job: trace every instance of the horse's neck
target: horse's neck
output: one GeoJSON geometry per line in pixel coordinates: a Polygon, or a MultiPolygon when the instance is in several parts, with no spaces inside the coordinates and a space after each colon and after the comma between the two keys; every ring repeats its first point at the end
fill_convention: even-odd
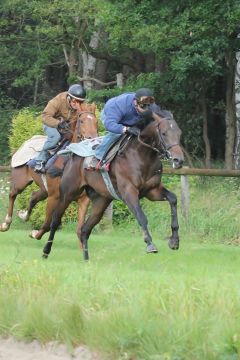
{"type": "MultiPolygon", "coordinates": [[[[159,163],[159,154],[156,152],[151,148],[144,145],[139,142],[137,138],[134,138],[132,144],[129,148],[133,149],[135,156],[136,163],[137,161],[140,167],[143,163],[144,165],[144,167],[149,167],[149,168],[157,162],[159,163]],[[138,162],[136,158],[136,157],[138,157],[138,162]]],[[[128,153],[128,148],[126,152],[128,153]]]]}

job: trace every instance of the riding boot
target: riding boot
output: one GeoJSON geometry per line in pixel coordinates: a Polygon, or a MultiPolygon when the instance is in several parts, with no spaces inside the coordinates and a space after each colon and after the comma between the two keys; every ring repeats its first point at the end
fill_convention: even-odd
{"type": "Polygon", "coordinates": [[[101,168],[101,160],[100,160],[93,156],[93,157],[90,158],[85,164],[85,169],[88,171],[93,171],[100,170],[101,168]]]}

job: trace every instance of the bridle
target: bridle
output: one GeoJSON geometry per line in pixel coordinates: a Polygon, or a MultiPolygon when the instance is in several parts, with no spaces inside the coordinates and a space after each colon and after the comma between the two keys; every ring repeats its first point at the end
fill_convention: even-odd
{"type": "Polygon", "coordinates": [[[141,140],[140,133],[138,135],[138,141],[144,146],[149,148],[160,155],[161,158],[164,158],[171,159],[171,154],[169,150],[176,146],[179,146],[179,143],[171,144],[172,145],[167,145],[162,135],[160,127],[161,122],[160,120],[156,126],[158,136],[158,140],[159,140],[157,144],[151,145],[141,140]]]}
{"type": "Polygon", "coordinates": [[[82,111],[78,113],[78,119],[70,122],[69,121],[69,125],[74,122],[77,122],[76,127],[74,130],[71,130],[70,127],[67,131],[72,134],[74,134],[76,131],[76,138],[80,141],[85,140],[85,138],[81,133],[81,127],[80,120],[82,115],[87,114],[95,116],[94,112],[90,111],[82,111]]]}

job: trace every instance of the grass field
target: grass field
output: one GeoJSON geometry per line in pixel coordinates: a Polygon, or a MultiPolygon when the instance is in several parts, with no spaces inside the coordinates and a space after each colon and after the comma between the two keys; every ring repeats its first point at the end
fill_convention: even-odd
{"type": "MultiPolygon", "coordinates": [[[[84,263],[73,225],[67,225],[57,233],[52,252],[48,260],[42,260],[41,255],[47,235],[40,242],[29,238],[30,224],[23,224],[15,218],[11,231],[0,234],[0,335],[9,336],[30,341],[36,339],[43,343],[54,340],[67,344],[70,352],[73,347],[83,343],[102,353],[102,359],[179,360],[207,359],[226,360],[240,360],[240,259],[239,185],[237,181],[228,179],[195,182],[191,187],[191,204],[189,222],[185,223],[179,211],[181,245],[179,250],[175,252],[169,249],[164,239],[169,233],[169,209],[167,204],[158,205],[151,203],[144,205],[149,219],[149,226],[153,234],[154,241],[159,249],[159,253],[146,255],[142,237],[135,222],[124,224],[115,228],[112,232],[95,231],[89,242],[90,262],[84,263]]],[[[0,217],[4,218],[7,204],[5,186],[0,184],[0,217]]]]}
{"type": "Polygon", "coordinates": [[[67,231],[58,232],[53,250],[48,260],[41,260],[41,254],[44,241],[34,241],[26,236],[26,231],[13,230],[0,236],[0,334],[29,340],[34,339],[44,342],[55,340],[66,343],[70,348],[83,342],[105,354],[103,358],[124,359],[239,359],[240,355],[240,248],[235,246],[203,244],[182,239],[181,249],[177,253],[168,249],[166,242],[155,237],[155,241],[160,250],[158,254],[146,255],[142,238],[133,232],[129,234],[123,232],[93,235],[89,244],[91,260],[84,264],[77,242],[75,233],[67,231]]]}

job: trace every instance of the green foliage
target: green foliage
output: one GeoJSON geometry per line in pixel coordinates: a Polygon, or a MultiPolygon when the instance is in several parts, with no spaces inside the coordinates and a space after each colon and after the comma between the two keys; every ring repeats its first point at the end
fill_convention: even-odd
{"type": "Polygon", "coordinates": [[[30,108],[24,108],[17,113],[13,118],[12,121],[11,134],[9,138],[10,149],[12,153],[16,151],[25,141],[29,139],[34,135],[43,134],[41,117],[38,109],[30,108]]]}
{"type": "Polygon", "coordinates": [[[8,165],[10,156],[8,140],[8,136],[11,125],[11,120],[13,113],[14,100],[6,96],[0,90],[0,112],[1,116],[0,129],[0,164],[3,165],[3,164],[8,165]]]}

